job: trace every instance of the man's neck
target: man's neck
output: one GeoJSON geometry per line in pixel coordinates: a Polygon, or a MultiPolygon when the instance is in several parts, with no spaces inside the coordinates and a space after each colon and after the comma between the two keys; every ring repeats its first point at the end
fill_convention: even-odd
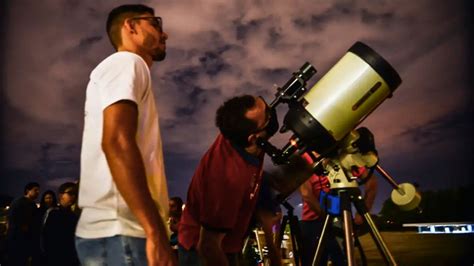
{"type": "Polygon", "coordinates": [[[253,156],[257,157],[261,154],[261,150],[255,145],[252,145],[243,149],[249,154],[253,156]]]}
{"type": "Polygon", "coordinates": [[[141,53],[136,49],[121,47],[116,50],[119,52],[120,52],[124,51],[136,54],[142,58],[145,61],[150,69],[153,63],[153,59],[151,57],[151,56],[141,53]]]}
{"type": "Polygon", "coordinates": [[[31,197],[30,195],[24,195],[24,197],[32,201],[34,201],[31,197]]]}

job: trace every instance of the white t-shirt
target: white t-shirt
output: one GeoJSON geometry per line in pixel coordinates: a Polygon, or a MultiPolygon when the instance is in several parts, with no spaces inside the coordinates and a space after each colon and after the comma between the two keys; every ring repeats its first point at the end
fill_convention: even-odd
{"type": "Polygon", "coordinates": [[[98,238],[119,235],[138,237],[145,237],[144,231],[119,192],[114,182],[101,145],[103,124],[103,110],[115,102],[122,100],[129,100],[137,103],[138,113],[138,125],[136,139],[145,167],[148,186],[154,201],[165,224],[167,220],[168,210],[168,194],[163,159],[161,138],[160,134],[158,116],[151,84],[151,78],[148,66],[140,56],[129,52],[117,52],[105,59],[92,71],[86,93],[84,126],[81,155],[81,170],[79,190],[79,205],[82,211],[76,230],[76,235],[83,238],[98,238]]]}

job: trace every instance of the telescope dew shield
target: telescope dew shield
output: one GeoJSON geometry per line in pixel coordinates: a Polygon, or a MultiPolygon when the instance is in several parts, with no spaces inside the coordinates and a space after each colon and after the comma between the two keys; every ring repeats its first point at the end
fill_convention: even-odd
{"type": "Polygon", "coordinates": [[[393,67],[384,59],[369,47],[361,42],[356,42],[348,51],[303,97],[299,104],[290,109],[284,121],[286,126],[291,129],[306,143],[320,153],[326,152],[342,139],[353,129],[372,111],[387,98],[392,96],[393,91],[401,84],[401,78],[393,67]]]}

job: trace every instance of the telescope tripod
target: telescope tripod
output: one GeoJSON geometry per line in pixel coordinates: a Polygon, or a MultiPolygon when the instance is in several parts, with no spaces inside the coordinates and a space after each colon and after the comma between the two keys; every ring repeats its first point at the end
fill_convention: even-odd
{"type": "Polygon", "coordinates": [[[344,250],[347,258],[347,262],[349,266],[355,265],[354,246],[351,205],[353,203],[358,213],[362,216],[364,220],[369,226],[369,231],[379,251],[383,257],[387,265],[397,265],[394,258],[390,252],[375,224],[368,212],[358,187],[353,187],[349,188],[337,188],[331,190],[331,194],[339,196],[340,200],[340,214],[333,214],[328,212],[326,216],[313,260],[313,266],[319,265],[323,254],[329,231],[329,226],[332,226],[334,218],[338,216],[342,216],[342,228],[344,232],[344,250]]]}
{"type": "Polygon", "coordinates": [[[301,265],[301,242],[302,244],[301,237],[301,230],[299,225],[297,216],[295,216],[293,212],[294,209],[286,200],[281,203],[287,210],[287,214],[283,216],[283,217],[280,229],[278,242],[278,246],[281,246],[282,241],[286,226],[289,225],[290,229],[290,236],[292,247],[294,261],[296,266],[301,265]]]}

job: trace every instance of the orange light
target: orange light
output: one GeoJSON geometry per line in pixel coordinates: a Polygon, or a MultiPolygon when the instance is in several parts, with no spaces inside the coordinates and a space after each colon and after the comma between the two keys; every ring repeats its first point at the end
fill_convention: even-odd
{"type": "Polygon", "coordinates": [[[297,147],[297,141],[293,139],[290,140],[291,145],[297,147]]]}

